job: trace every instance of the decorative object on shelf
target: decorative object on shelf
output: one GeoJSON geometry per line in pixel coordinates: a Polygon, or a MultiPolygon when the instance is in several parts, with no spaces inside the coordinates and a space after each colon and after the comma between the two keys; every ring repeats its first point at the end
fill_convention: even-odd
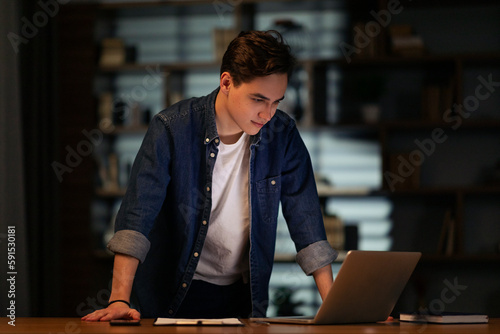
{"type": "Polygon", "coordinates": [[[123,40],[119,38],[104,38],[101,42],[101,48],[99,62],[99,67],[116,67],[121,66],[127,63],[135,63],[137,56],[137,48],[134,46],[126,46],[123,40]]]}
{"type": "Polygon", "coordinates": [[[304,26],[298,23],[291,19],[277,19],[269,29],[278,31],[283,37],[287,43],[290,47],[292,52],[296,57],[300,57],[304,53],[307,51],[307,46],[310,40],[310,36],[304,26]]]}
{"type": "Polygon", "coordinates": [[[124,43],[122,39],[116,38],[106,38],[101,41],[101,51],[100,55],[99,64],[102,67],[114,67],[123,65],[126,61],[126,51],[124,43]]]}
{"type": "Polygon", "coordinates": [[[344,225],[342,221],[338,216],[334,215],[327,215],[323,214],[324,225],[327,238],[328,241],[332,247],[337,250],[344,250],[345,244],[345,240],[344,225]]]}
{"type": "Polygon", "coordinates": [[[119,165],[118,164],[118,158],[116,154],[112,153],[108,155],[109,166],[108,175],[108,181],[105,188],[111,190],[116,191],[119,189],[118,174],[119,165]]]}
{"type": "Polygon", "coordinates": [[[116,126],[120,126],[124,125],[125,121],[125,118],[130,115],[130,106],[125,102],[119,99],[115,101],[114,101],[113,105],[112,120],[114,125],[116,126]]]}
{"type": "Polygon", "coordinates": [[[106,159],[99,158],[95,158],[99,169],[100,188],[104,194],[109,193],[119,193],[120,191],[119,178],[118,180],[119,172],[118,156],[114,153],[107,154],[107,161],[102,161],[106,159]]]}
{"type": "Polygon", "coordinates": [[[149,108],[145,108],[140,104],[135,102],[128,104],[124,101],[120,99],[113,100],[113,94],[110,92],[102,92],[99,97],[98,118],[99,118],[98,125],[101,131],[108,134],[121,129],[126,128],[130,130],[136,130],[148,125],[151,118],[151,111],[149,108]]]}
{"type": "Polygon", "coordinates": [[[105,133],[109,133],[114,130],[113,117],[113,97],[111,92],[104,92],[100,94],[99,99],[98,115],[99,121],[98,125],[100,130],[105,133]]]}
{"type": "Polygon", "coordinates": [[[377,103],[365,103],[361,105],[360,110],[362,118],[362,120],[366,123],[371,124],[376,123],[379,121],[381,112],[381,108],[379,104],[377,103]]]}
{"type": "Polygon", "coordinates": [[[295,71],[290,78],[288,86],[285,95],[285,99],[281,105],[280,103],[280,108],[292,117],[296,122],[300,122],[304,115],[304,113],[301,96],[302,83],[298,75],[298,71],[295,71]]]}
{"type": "Polygon", "coordinates": [[[168,101],[167,103],[168,105],[172,105],[178,102],[179,102],[184,99],[184,98],[183,94],[179,91],[173,91],[169,93],[168,101]]]}
{"type": "Polygon", "coordinates": [[[454,218],[450,209],[448,209],[445,214],[443,222],[439,241],[438,246],[437,253],[448,256],[454,255],[457,251],[457,226],[455,218],[454,218]]]}
{"type": "Polygon", "coordinates": [[[139,128],[142,124],[142,111],[140,105],[137,103],[132,103],[132,105],[130,109],[130,118],[129,118],[127,126],[134,128],[139,128]]]}
{"type": "Polygon", "coordinates": [[[229,44],[237,35],[237,31],[234,29],[215,28],[213,32],[214,54],[216,61],[220,61],[222,58],[229,44]]]}
{"type": "Polygon", "coordinates": [[[403,56],[407,57],[411,56],[416,57],[422,57],[425,53],[425,48],[423,38],[419,35],[415,34],[414,30],[412,26],[407,24],[394,24],[389,26],[389,33],[391,54],[399,56],[403,56]]]}
{"type": "Polygon", "coordinates": [[[116,217],[118,213],[120,205],[120,201],[117,201],[113,206],[111,219],[106,230],[103,234],[103,245],[106,246],[109,242],[113,236],[114,234],[115,225],[116,217]]]}
{"type": "Polygon", "coordinates": [[[360,104],[360,112],[361,120],[370,124],[378,122],[381,116],[380,99],[384,93],[386,88],[386,80],[383,76],[374,74],[367,74],[360,76],[353,81],[355,96],[360,104]]]}

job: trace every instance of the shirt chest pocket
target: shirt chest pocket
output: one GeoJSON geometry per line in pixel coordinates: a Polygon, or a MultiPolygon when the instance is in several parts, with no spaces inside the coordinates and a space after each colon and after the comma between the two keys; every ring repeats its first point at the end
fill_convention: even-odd
{"type": "Polygon", "coordinates": [[[262,217],[265,222],[269,222],[276,221],[278,214],[281,191],[281,176],[276,176],[262,180],[256,182],[256,185],[260,210],[262,217]]]}

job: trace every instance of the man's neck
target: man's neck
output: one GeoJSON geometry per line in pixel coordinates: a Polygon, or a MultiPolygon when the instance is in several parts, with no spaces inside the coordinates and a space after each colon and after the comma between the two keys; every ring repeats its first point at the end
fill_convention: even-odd
{"type": "Polygon", "coordinates": [[[236,143],[241,137],[243,135],[243,131],[240,131],[242,132],[232,135],[221,135],[219,134],[220,139],[224,144],[229,145],[236,143]]]}
{"type": "Polygon", "coordinates": [[[225,96],[220,91],[217,95],[215,105],[215,117],[217,129],[218,134],[221,141],[225,144],[233,144],[237,142],[242,135],[243,131],[237,127],[235,123],[231,120],[227,112],[225,105],[225,96]]]}

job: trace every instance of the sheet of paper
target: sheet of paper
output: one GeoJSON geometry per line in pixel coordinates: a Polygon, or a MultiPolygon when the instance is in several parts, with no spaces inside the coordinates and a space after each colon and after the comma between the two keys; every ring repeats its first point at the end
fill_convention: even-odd
{"type": "Polygon", "coordinates": [[[176,326],[185,325],[211,325],[228,326],[226,325],[233,326],[239,326],[244,325],[239,319],[235,318],[208,319],[196,319],[174,318],[157,318],[153,325],[172,325],[176,326]]]}

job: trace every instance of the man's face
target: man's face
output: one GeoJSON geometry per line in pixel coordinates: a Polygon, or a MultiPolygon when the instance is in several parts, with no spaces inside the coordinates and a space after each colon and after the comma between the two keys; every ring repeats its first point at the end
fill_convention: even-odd
{"type": "Polygon", "coordinates": [[[273,117],[280,101],[283,100],[287,85],[287,74],[274,74],[264,77],[258,77],[247,83],[242,83],[238,86],[231,85],[228,92],[227,109],[228,115],[232,120],[241,130],[250,135],[254,135],[258,133],[263,126],[273,117]]]}

